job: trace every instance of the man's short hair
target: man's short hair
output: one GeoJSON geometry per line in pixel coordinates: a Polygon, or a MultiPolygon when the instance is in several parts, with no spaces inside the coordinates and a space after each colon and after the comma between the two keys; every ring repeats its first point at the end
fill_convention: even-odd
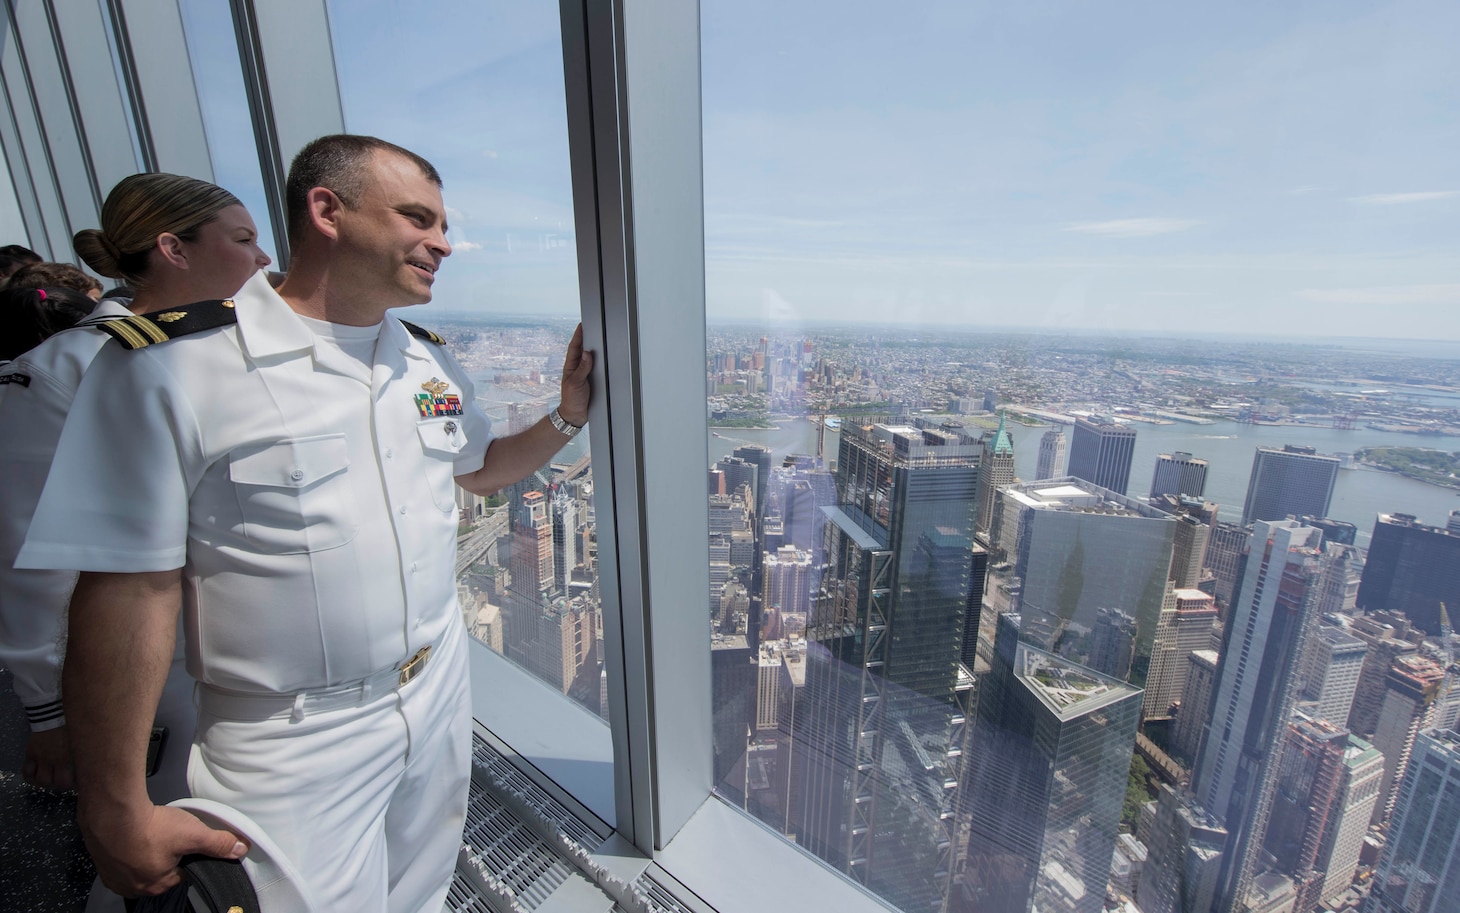
{"type": "Polygon", "coordinates": [[[312,188],[323,187],[333,192],[346,207],[353,210],[360,204],[368,180],[367,165],[375,153],[391,153],[408,159],[418,167],[423,175],[441,187],[443,182],[436,168],[421,156],[395,144],[371,136],[344,134],[322,136],[308,144],[293,158],[286,181],[285,196],[288,239],[293,247],[299,244],[309,223],[308,193],[312,188]]]}

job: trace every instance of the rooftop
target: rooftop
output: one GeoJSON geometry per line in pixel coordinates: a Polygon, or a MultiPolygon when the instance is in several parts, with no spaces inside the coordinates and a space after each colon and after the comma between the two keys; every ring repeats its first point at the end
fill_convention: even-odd
{"type": "Polygon", "coordinates": [[[1134,695],[1140,694],[1142,690],[1026,644],[1020,644],[1015,659],[1015,673],[1045,705],[1062,720],[1069,720],[1134,695]]]}

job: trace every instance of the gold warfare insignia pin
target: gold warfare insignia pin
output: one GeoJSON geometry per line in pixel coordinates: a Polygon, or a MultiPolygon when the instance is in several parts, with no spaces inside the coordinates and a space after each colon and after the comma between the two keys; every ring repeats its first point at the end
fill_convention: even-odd
{"type": "Polygon", "coordinates": [[[439,378],[433,377],[428,381],[421,384],[421,388],[435,397],[444,395],[449,387],[448,383],[440,380],[439,378]]]}
{"type": "Polygon", "coordinates": [[[182,319],[187,316],[186,312],[178,311],[171,311],[156,315],[154,319],[159,322],[170,323],[182,319]]]}

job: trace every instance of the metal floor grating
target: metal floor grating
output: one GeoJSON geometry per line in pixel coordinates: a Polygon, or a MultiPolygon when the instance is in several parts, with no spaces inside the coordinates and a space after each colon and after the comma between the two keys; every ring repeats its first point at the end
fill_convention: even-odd
{"type": "Polygon", "coordinates": [[[600,846],[604,838],[565,806],[539,787],[508,760],[479,736],[474,736],[473,764],[493,779],[507,784],[515,794],[540,815],[542,819],[555,825],[565,836],[590,851],[600,846]]]}
{"type": "MultiPolygon", "coordinates": [[[[607,828],[595,819],[596,829],[526,775],[478,733],[474,736],[472,784],[457,871],[444,908],[451,913],[515,913],[535,910],[576,871],[587,875],[570,859],[576,852],[543,828],[555,828],[562,837],[591,853],[606,840],[607,828]],[[522,817],[533,819],[530,825],[522,817]]],[[[623,901],[612,909],[618,913],[704,913],[708,908],[701,904],[690,906],[680,899],[682,891],[672,877],[656,878],[654,870],[642,872],[632,885],[632,897],[620,895],[623,901]]]]}

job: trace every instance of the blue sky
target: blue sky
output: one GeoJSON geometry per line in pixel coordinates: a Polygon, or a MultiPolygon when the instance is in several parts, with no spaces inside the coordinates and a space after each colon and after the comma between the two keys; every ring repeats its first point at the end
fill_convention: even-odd
{"type": "MultiPolygon", "coordinates": [[[[708,309],[711,317],[888,321],[1076,328],[1460,338],[1460,4],[1449,2],[1243,2],[1207,6],[1143,2],[918,2],[893,9],[881,1],[706,0],[702,11],[708,309]]],[[[433,159],[446,178],[456,251],[438,281],[437,306],[452,310],[569,314],[576,311],[576,281],[556,4],[335,0],[331,20],[348,128],[400,141],[433,159]]]]}

